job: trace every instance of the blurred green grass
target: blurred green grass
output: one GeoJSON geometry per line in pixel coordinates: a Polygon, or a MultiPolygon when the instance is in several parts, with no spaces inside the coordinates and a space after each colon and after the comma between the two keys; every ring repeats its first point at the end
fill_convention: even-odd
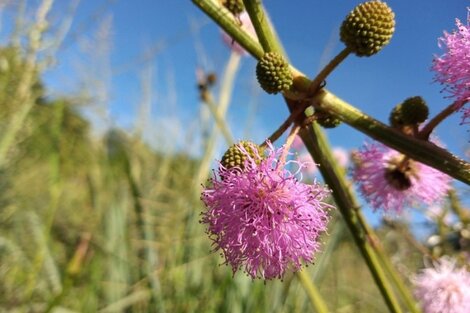
{"type": "MultiPolygon", "coordinates": [[[[0,223],[0,311],[41,312],[49,308],[54,312],[301,312],[311,311],[308,298],[295,276],[289,276],[283,281],[252,281],[242,273],[237,273],[233,278],[230,267],[220,265],[224,259],[211,251],[210,242],[198,220],[203,207],[192,191],[195,187],[193,178],[198,171],[201,162],[183,153],[168,154],[152,149],[141,140],[116,129],[111,130],[102,138],[91,138],[88,123],[75,112],[65,100],[36,105],[28,123],[31,130],[15,148],[2,175],[0,223]]],[[[307,267],[332,312],[387,312],[368,271],[344,228],[337,232],[333,230],[341,226],[341,220],[337,219],[331,226],[332,234],[323,238],[327,254],[318,258],[320,265],[323,258],[329,259],[318,269],[316,265],[307,267]]]]}

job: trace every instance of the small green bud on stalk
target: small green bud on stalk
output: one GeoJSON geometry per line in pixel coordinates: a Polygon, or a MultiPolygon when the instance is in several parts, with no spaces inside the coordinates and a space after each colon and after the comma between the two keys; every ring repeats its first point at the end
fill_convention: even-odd
{"type": "Polygon", "coordinates": [[[378,1],[370,1],[359,4],[352,10],[343,22],[340,31],[340,37],[342,42],[354,53],[358,56],[370,56],[377,53],[386,45],[390,42],[395,29],[395,25],[394,14],[390,7],[384,2],[378,1]]]}

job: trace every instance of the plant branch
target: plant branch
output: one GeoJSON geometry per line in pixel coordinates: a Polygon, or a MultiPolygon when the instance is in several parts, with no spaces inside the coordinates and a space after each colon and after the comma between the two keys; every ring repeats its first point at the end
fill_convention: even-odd
{"type": "Polygon", "coordinates": [[[279,166],[283,167],[285,165],[287,157],[289,153],[289,150],[294,140],[300,129],[300,126],[296,124],[295,123],[292,127],[290,132],[288,136],[281,155],[279,158],[279,163],[278,161],[279,166]]]}
{"type": "Polygon", "coordinates": [[[208,91],[204,91],[203,95],[201,96],[203,100],[203,103],[205,103],[209,109],[214,119],[216,124],[222,133],[226,142],[229,146],[233,144],[234,140],[232,135],[224,118],[221,114],[221,112],[219,112],[218,107],[214,101],[212,94],[208,91]]]}
{"type": "Polygon", "coordinates": [[[329,62],[311,82],[307,92],[308,95],[314,95],[319,89],[322,83],[326,78],[351,52],[349,48],[345,48],[329,62]]]}
{"type": "Polygon", "coordinates": [[[277,52],[283,54],[281,46],[278,41],[272,30],[268,19],[264,12],[261,0],[243,0],[246,10],[249,16],[254,27],[260,43],[263,48],[264,52],[277,52]]]}
{"type": "Polygon", "coordinates": [[[315,285],[305,269],[295,272],[309,298],[312,305],[317,313],[328,313],[329,311],[327,306],[319,292],[318,288],[315,285]]]}
{"type": "Polygon", "coordinates": [[[417,139],[402,133],[374,119],[323,88],[317,94],[314,98],[319,107],[334,115],[346,123],[376,140],[406,155],[415,160],[437,169],[462,182],[470,185],[470,164],[467,162],[453,155],[444,149],[428,141],[417,139]]]}
{"type": "MultiPolygon", "coordinates": [[[[269,141],[273,143],[279,139],[282,135],[290,126],[293,123],[298,119],[305,110],[307,107],[307,105],[299,105],[292,112],[284,122],[280,125],[276,131],[271,134],[266,141],[261,144],[260,146],[265,146],[267,141],[269,141]]],[[[309,104],[308,104],[309,107],[311,105],[309,104]]]]}
{"type": "Polygon", "coordinates": [[[192,0],[193,3],[209,16],[216,23],[247,51],[253,56],[258,59],[262,58],[264,51],[260,44],[245,31],[240,27],[239,23],[228,10],[217,1],[211,0],[192,0]]]}
{"type": "Polygon", "coordinates": [[[316,162],[320,164],[319,169],[325,181],[333,191],[333,195],[335,202],[345,221],[352,235],[354,240],[366,263],[379,289],[390,312],[402,312],[397,300],[375,253],[373,248],[367,238],[363,228],[360,224],[355,210],[358,206],[357,202],[352,194],[348,185],[342,176],[342,172],[337,166],[328,144],[321,130],[317,124],[313,123],[310,129],[302,129],[300,135],[304,142],[308,150],[316,162]]]}
{"type": "Polygon", "coordinates": [[[370,240],[375,251],[382,265],[392,280],[395,286],[402,298],[405,302],[410,312],[415,313],[419,313],[416,303],[410,291],[406,286],[403,280],[399,274],[394,268],[389,257],[387,257],[386,253],[376,234],[372,228],[368,224],[365,218],[362,213],[357,211],[358,221],[362,226],[370,240]]]}
{"type": "Polygon", "coordinates": [[[446,118],[452,114],[456,111],[457,111],[460,106],[455,102],[448,106],[438,114],[426,124],[420,132],[419,131],[418,138],[419,138],[427,140],[434,129],[434,128],[446,118]]]}

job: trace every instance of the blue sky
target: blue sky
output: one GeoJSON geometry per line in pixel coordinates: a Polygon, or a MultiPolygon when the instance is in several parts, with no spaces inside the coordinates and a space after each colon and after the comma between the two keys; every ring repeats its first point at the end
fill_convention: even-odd
{"type": "MultiPolygon", "coordinates": [[[[110,54],[110,68],[114,71],[109,84],[111,115],[121,125],[127,126],[131,123],[141,92],[141,82],[139,77],[144,69],[150,66],[155,70],[153,87],[156,93],[161,95],[172,89],[183,120],[195,118],[199,109],[195,84],[194,70],[198,66],[220,73],[228,57],[229,52],[220,40],[219,30],[189,1],[153,1],[149,0],[129,1],[101,1],[81,0],[71,32],[79,30],[78,38],[89,38],[105,18],[110,19],[112,48],[110,54]],[[136,62],[152,47],[159,51],[147,62],[136,62]],[[195,51],[198,44],[204,51],[207,62],[201,62],[201,55],[195,51]],[[193,24],[202,25],[197,31],[190,29],[193,24]],[[99,11],[99,19],[89,18],[99,11]]],[[[365,112],[383,121],[387,120],[390,109],[396,104],[410,96],[420,95],[427,100],[433,114],[449,103],[440,92],[441,86],[432,82],[432,74],[429,70],[433,54],[441,53],[436,41],[445,29],[450,31],[455,27],[455,17],[465,20],[467,7],[470,2],[465,0],[402,1],[390,0],[389,4],[396,13],[396,31],[390,45],[377,55],[369,58],[349,57],[327,80],[329,89],[365,112]]],[[[293,64],[311,77],[317,72],[326,46],[335,54],[344,47],[338,38],[338,28],[345,15],[360,1],[337,1],[299,1],[290,6],[282,1],[264,1],[267,9],[293,64]]],[[[255,62],[249,57],[243,60],[241,71],[236,82],[235,95],[229,113],[229,119],[235,126],[246,120],[249,109],[247,103],[256,101],[259,105],[254,135],[256,140],[262,140],[286,117],[287,111],[279,96],[264,95],[260,90],[253,95],[253,77],[255,62]]],[[[50,84],[59,90],[64,88],[64,75],[71,86],[77,74],[72,61],[78,50],[78,45],[72,42],[59,56],[58,66],[46,76],[50,84]]],[[[438,132],[444,140],[449,136],[453,140],[447,144],[457,153],[461,154],[468,141],[466,126],[459,126],[457,116],[441,126],[438,132]]],[[[363,135],[344,125],[328,133],[333,143],[350,147],[356,146],[363,140],[363,135]]],[[[55,9],[52,16],[59,16],[68,2],[63,0],[55,9]]],[[[155,104],[155,114],[161,117],[165,110],[159,112],[161,105],[155,104]]],[[[241,136],[242,132],[234,128],[235,135],[241,136]]],[[[155,102],[162,100],[156,97],[155,102]]]]}
{"type": "MultiPolygon", "coordinates": [[[[153,69],[153,102],[152,117],[153,123],[174,123],[176,118],[182,126],[191,124],[198,118],[200,105],[195,84],[195,68],[201,66],[206,70],[220,73],[229,56],[229,49],[221,42],[219,29],[189,1],[155,1],[150,0],[128,1],[121,0],[109,1],[81,0],[70,32],[77,36],[59,53],[57,66],[45,76],[48,84],[56,90],[74,90],[80,83],[80,72],[89,70],[99,80],[102,74],[110,80],[103,84],[109,88],[109,112],[115,123],[123,127],[130,127],[134,120],[138,103],[142,100],[141,75],[148,68],[153,69]],[[100,44],[90,39],[104,20],[108,22],[111,47],[106,67],[99,63],[100,55],[92,44],[100,44]],[[82,41],[89,41],[88,56],[83,58],[82,41]],[[150,50],[154,50],[152,57],[142,62],[142,57],[150,50]]],[[[376,55],[369,58],[349,57],[327,80],[328,89],[368,114],[387,123],[389,113],[393,106],[411,96],[421,95],[428,102],[432,116],[450,103],[440,94],[441,86],[433,82],[433,73],[429,71],[433,55],[441,53],[436,41],[445,31],[455,30],[455,17],[465,22],[470,1],[464,0],[391,0],[387,2],[396,14],[396,30],[391,43],[376,55]]],[[[285,1],[264,1],[267,9],[293,65],[312,77],[319,70],[319,66],[343,48],[338,33],[342,20],[359,1],[292,1],[290,5],[285,1]]],[[[287,110],[280,96],[265,95],[254,82],[255,61],[247,56],[242,62],[228,116],[235,136],[241,139],[252,104],[257,103],[256,117],[248,138],[261,143],[287,116],[287,110]]],[[[462,156],[470,138],[469,125],[459,125],[460,115],[456,115],[439,126],[437,133],[453,153],[462,156]]],[[[365,136],[346,125],[327,132],[332,144],[350,149],[357,148],[364,140],[365,136]]],[[[62,0],[54,9],[53,16],[60,17],[68,2],[62,0]]]]}

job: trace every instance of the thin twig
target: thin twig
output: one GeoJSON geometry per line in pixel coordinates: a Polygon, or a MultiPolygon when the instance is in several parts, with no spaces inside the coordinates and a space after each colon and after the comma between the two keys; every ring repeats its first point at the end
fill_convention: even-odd
{"type": "Polygon", "coordinates": [[[285,164],[289,150],[291,146],[294,141],[295,137],[298,133],[300,129],[300,126],[296,124],[295,123],[292,127],[291,131],[288,136],[286,140],[286,142],[284,146],[284,150],[283,150],[281,155],[279,159],[279,163],[282,167],[285,164]]]}
{"type": "Polygon", "coordinates": [[[420,132],[419,131],[418,138],[419,138],[427,140],[434,129],[439,124],[446,118],[452,114],[456,111],[461,107],[461,104],[457,104],[457,102],[454,102],[448,106],[438,114],[426,124],[420,132]]]}

